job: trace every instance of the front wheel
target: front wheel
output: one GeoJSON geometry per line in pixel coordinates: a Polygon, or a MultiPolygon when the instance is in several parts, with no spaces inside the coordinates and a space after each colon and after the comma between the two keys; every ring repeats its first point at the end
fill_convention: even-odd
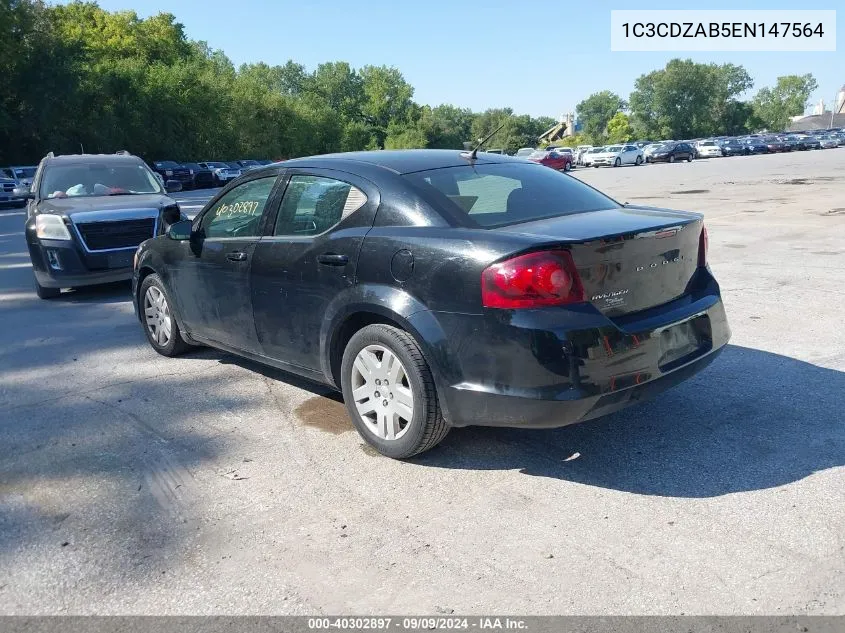
{"type": "Polygon", "coordinates": [[[613,166],[615,167],[619,167],[621,164],[621,160],[618,156],[614,161],[613,166]]]}
{"type": "Polygon", "coordinates": [[[433,448],[447,435],[449,428],[442,415],[432,374],[418,345],[408,333],[395,327],[383,324],[373,324],[362,329],[352,336],[344,352],[341,367],[341,386],[346,406],[356,429],[365,441],[385,456],[398,459],[407,458],[433,448]]]}
{"type": "Polygon", "coordinates": [[[687,157],[687,163],[692,162],[693,158],[693,155],[691,154],[690,153],[687,157]]]}
{"type": "Polygon", "coordinates": [[[140,291],[140,304],[141,318],[148,341],[156,352],[169,357],[176,356],[184,352],[189,346],[182,336],[173,311],[172,303],[160,278],[157,274],[151,274],[144,279],[140,291]]]}
{"type": "Polygon", "coordinates": [[[572,165],[570,162],[566,162],[564,166],[563,171],[566,172],[570,171],[572,169],[572,165]]]}
{"type": "Polygon", "coordinates": [[[674,155],[670,155],[668,159],[669,164],[670,163],[674,163],[675,161],[675,157],[674,155]]]}

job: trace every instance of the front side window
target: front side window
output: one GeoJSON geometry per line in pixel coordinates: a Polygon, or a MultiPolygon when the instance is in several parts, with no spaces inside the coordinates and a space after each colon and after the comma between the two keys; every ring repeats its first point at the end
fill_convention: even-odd
{"type": "Polygon", "coordinates": [[[405,177],[467,224],[483,227],[496,227],[544,218],[618,207],[618,203],[574,178],[544,167],[527,163],[479,164],[409,173],[405,177]]]}
{"type": "Polygon", "coordinates": [[[348,183],[330,178],[305,175],[295,175],[290,178],[278,215],[274,231],[275,236],[302,236],[317,235],[324,232],[364,205],[367,199],[364,193],[348,183]]]}
{"type": "Polygon", "coordinates": [[[276,180],[274,176],[249,181],[234,188],[222,197],[207,211],[202,220],[201,230],[205,238],[255,237],[259,235],[261,218],[276,180]]]}
{"type": "Polygon", "coordinates": [[[122,161],[113,163],[82,162],[78,163],[49,165],[45,168],[40,190],[41,198],[62,198],[83,196],[87,197],[117,195],[163,193],[161,185],[151,170],[145,164],[122,161]]]}

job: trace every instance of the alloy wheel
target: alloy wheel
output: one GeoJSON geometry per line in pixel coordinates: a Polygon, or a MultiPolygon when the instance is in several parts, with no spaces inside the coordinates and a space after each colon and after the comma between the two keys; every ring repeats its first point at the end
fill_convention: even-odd
{"type": "Polygon", "coordinates": [[[401,438],[410,429],[413,416],[414,394],[405,368],[397,356],[390,350],[382,345],[374,344],[366,347],[359,352],[354,360],[351,375],[352,399],[367,429],[378,438],[389,441],[401,438]]]}
{"type": "Polygon", "coordinates": [[[172,319],[168,303],[163,292],[157,286],[153,285],[147,289],[144,299],[144,312],[147,327],[152,339],[160,346],[166,346],[170,340],[172,333],[172,319]]]}

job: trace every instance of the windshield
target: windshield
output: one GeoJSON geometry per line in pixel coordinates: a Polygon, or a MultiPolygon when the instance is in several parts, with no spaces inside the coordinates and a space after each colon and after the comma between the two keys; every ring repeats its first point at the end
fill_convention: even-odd
{"type": "Polygon", "coordinates": [[[705,141],[707,142],[702,142],[701,141],[700,146],[715,146],[716,144],[715,142],[711,141],[705,141]]]}
{"type": "Polygon", "coordinates": [[[171,169],[180,167],[180,165],[174,161],[155,161],[155,165],[160,168],[164,168],[171,169]]]}
{"type": "Polygon", "coordinates": [[[157,179],[145,165],[131,162],[110,163],[95,162],[48,166],[45,170],[40,189],[41,198],[87,197],[128,194],[147,194],[162,193],[162,188],[157,179]]]}
{"type": "Polygon", "coordinates": [[[480,227],[489,228],[547,218],[618,207],[616,202],[574,178],[551,169],[528,163],[511,163],[453,167],[412,173],[405,176],[425,194],[432,203],[443,208],[462,222],[480,227]]]}
{"type": "Polygon", "coordinates": [[[546,150],[534,150],[530,155],[531,158],[542,158],[546,156],[550,152],[546,150]]]}
{"type": "Polygon", "coordinates": [[[209,169],[227,169],[230,167],[226,164],[221,162],[207,162],[209,163],[205,163],[209,169]]]}
{"type": "Polygon", "coordinates": [[[622,151],[622,147],[620,146],[610,146],[606,148],[603,150],[609,153],[618,152],[622,151]]]}
{"type": "Polygon", "coordinates": [[[35,174],[37,167],[19,167],[13,168],[14,176],[17,178],[33,178],[35,174]]]}
{"type": "Polygon", "coordinates": [[[516,155],[519,156],[526,156],[532,154],[535,150],[532,148],[521,148],[523,149],[519,149],[516,155]]]}

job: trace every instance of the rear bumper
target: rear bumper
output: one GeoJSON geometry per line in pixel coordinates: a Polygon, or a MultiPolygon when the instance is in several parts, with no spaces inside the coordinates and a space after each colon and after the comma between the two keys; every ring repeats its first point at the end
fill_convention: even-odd
{"type": "Polygon", "coordinates": [[[519,311],[491,311],[478,315],[436,313],[444,336],[429,352],[437,378],[442,407],[449,423],[455,426],[475,425],[544,428],[564,426],[604,415],[659,393],[699,372],[717,357],[731,336],[716,282],[705,269],[698,270],[700,288],[670,303],[611,321],[589,303],[570,307],[519,311]],[[674,348],[677,333],[695,330],[695,342],[674,348]]]}

